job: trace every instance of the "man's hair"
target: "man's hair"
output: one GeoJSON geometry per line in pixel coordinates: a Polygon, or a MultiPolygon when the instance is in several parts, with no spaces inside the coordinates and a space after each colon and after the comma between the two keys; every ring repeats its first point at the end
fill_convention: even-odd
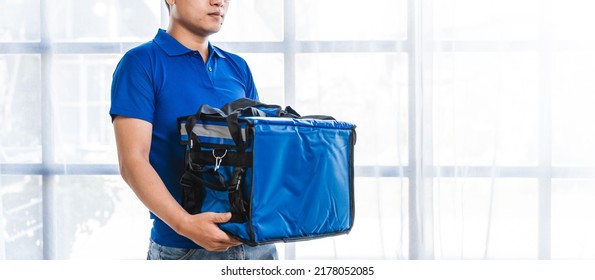
{"type": "Polygon", "coordinates": [[[168,9],[168,13],[170,10],[170,8],[168,2],[167,4],[167,0],[164,0],[166,6],[168,9]]]}

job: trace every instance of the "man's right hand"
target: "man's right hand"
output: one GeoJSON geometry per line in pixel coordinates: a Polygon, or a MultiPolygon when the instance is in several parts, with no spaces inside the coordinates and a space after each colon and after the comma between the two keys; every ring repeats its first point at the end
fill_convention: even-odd
{"type": "Polygon", "coordinates": [[[231,213],[222,213],[206,212],[193,215],[188,215],[186,221],[185,219],[184,224],[180,229],[180,234],[188,238],[208,251],[225,251],[231,247],[242,244],[243,243],[231,237],[219,228],[217,224],[228,222],[232,217],[231,213]]]}

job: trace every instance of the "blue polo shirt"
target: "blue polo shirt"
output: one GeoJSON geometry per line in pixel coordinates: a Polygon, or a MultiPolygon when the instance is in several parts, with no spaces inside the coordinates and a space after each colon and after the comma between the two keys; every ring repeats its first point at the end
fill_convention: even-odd
{"type": "MultiPolygon", "coordinates": [[[[184,147],[180,143],[180,138],[176,122],[178,117],[194,114],[201,105],[205,103],[215,107],[220,107],[226,103],[244,97],[259,100],[251,72],[245,60],[236,55],[222,50],[209,44],[209,56],[205,64],[199,52],[186,48],[161,28],[153,40],[130,50],[122,57],[114,72],[111,93],[111,105],[110,114],[112,119],[116,116],[125,116],[140,119],[152,123],[153,129],[151,147],[149,157],[151,163],[175,199],[181,202],[181,188],[179,181],[183,172],[184,147]]],[[[196,244],[188,239],[177,234],[161,220],[151,213],[150,217],[154,219],[151,237],[156,243],[167,246],[183,248],[199,248],[196,244]]]]}

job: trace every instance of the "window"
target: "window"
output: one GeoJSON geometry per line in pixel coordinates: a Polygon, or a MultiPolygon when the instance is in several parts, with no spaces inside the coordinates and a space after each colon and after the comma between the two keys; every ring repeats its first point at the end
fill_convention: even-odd
{"type": "MultiPolygon", "coordinates": [[[[592,205],[595,173],[595,130],[591,129],[594,83],[590,77],[595,68],[591,10],[595,4],[578,0],[509,0],[503,1],[451,0],[441,1],[389,0],[366,2],[351,0],[233,0],[223,30],[211,38],[216,45],[245,57],[251,67],[263,102],[292,106],[302,114],[326,114],[357,124],[356,165],[356,223],[350,235],[279,245],[284,259],[592,259],[595,249],[592,205]]],[[[0,259],[26,259],[145,258],[150,228],[149,214],[119,176],[113,132],[108,112],[111,76],[116,63],[125,51],[154,37],[158,28],[167,27],[167,11],[162,1],[70,0],[0,0],[0,241],[0,259]],[[108,246],[123,240],[130,246],[108,246]]]]}
{"type": "Polygon", "coordinates": [[[49,1],[24,1],[2,0],[0,4],[0,84],[0,118],[2,123],[0,141],[0,223],[2,230],[0,237],[0,259],[60,259],[83,258],[142,258],[147,247],[146,235],[151,226],[147,212],[118,175],[117,158],[112,128],[108,114],[111,77],[115,66],[124,50],[150,38],[161,24],[162,6],[154,1],[75,1],[71,0],[49,1]],[[127,249],[117,252],[105,244],[120,242],[124,239],[130,245],[127,249]],[[155,26],[154,30],[147,30],[146,26],[155,26]]]}

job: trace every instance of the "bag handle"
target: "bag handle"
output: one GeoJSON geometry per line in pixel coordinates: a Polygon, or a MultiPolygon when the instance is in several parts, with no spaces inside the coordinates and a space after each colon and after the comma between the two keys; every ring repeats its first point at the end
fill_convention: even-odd
{"type": "Polygon", "coordinates": [[[221,111],[228,115],[235,111],[250,107],[266,106],[270,106],[259,101],[247,98],[241,98],[236,100],[235,100],[228,103],[221,107],[221,111]]]}
{"type": "Polygon", "coordinates": [[[267,104],[247,98],[241,98],[231,102],[223,106],[219,111],[227,115],[226,119],[231,136],[238,147],[244,148],[244,144],[242,140],[241,129],[239,122],[239,117],[251,117],[255,116],[264,117],[284,117],[302,119],[334,120],[336,119],[331,116],[325,115],[312,115],[302,116],[295,110],[291,106],[286,106],[284,110],[278,105],[267,104]]]}
{"type": "Polygon", "coordinates": [[[186,120],[185,126],[189,140],[198,143],[198,138],[191,132],[198,121],[205,116],[212,116],[226,118],[232,138],[238,147],[245,147],[242,140],[241,129],[239,122],[239,117],[250,117],[254,116],[267,117],[284,117],[302,119],[335,120],[334,117],[326,115],[312,115],[302,116],[295,110],[291,107],[287,106],[283,110],[280,105],[266,104],[259,101],[247,98],[241,98],[225,104],[220,108],[216,108],[206,104],[202,104],[194,115],[181,118],[186,120]]]}

